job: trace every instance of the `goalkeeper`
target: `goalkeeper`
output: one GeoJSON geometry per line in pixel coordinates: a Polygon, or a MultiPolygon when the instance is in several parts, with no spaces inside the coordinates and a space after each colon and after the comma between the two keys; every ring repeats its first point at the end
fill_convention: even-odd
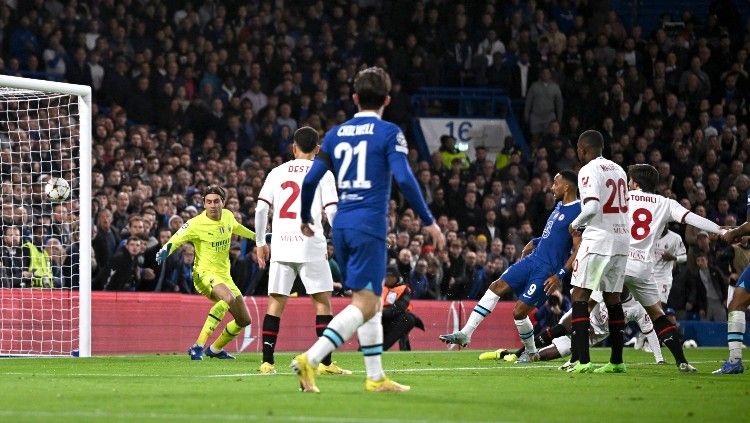
{"type": "Polygon", "coordinates": [[[236,234],[254,241],[255,234],[236,220],[232,212],[223,208],[226,197],[226,190],[213,184],[206,188],[202,196],[205,210],[184,224],[169,240],[157,254],[157,263],[162,264],[171,253],[179,249],[181,245],[190,242],[195,248],[195,260],[193,268],[193,280],[196,291],[205,296],[215,304],[210,310],[196,343],[187,351],[192,360],[203,360],[203,355],[223,359],[236,358],[223,350],[224,346],[241,333],[242,329],[251,323],[249,312],[240,291],[231,279],[229,253],[232,235],[236,234]],[[209,348],[203,348],[206,342],[228,310],[235,319],[227,323],[223,332],[209,348]]]}

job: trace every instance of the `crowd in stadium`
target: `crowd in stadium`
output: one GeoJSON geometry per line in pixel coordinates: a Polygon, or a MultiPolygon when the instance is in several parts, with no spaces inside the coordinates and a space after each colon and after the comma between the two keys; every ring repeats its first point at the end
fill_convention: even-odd
{"type": "MultiPolygon", "coordinates": [[[[448,241],[443,251],[425,244],[420,220],[395,191],[390,210],[389,256],[418,299],[477,299],[519,255],[530,238],[539,235],[556,202],[549,189],[557,171],[580,168],[575,152],[576,139],[583,130],[595,127],[605,135],[605,156],[621,164],[650,163],[660,171],[659,192],[725,227],[746,221],[745,199],[750,189],[750,141],[748,137],[750,86],[750,30],[724,0],[701,22],[685,11],[649,34],[637,26],[625,28],[616,14],[592,0],[454,2],[450,1],[199,1],[35,1],[0,5],[1,72],[10,75],[51,78],[94,87],[93,134],[94,289],[192,292],[191,267],[194,252],[188,245],[161,269],[154,255],[173,232],[202,210],[201,191],[213,183],[228,189],[227,208],[252,229],[257,196],[268,171],[290,158],[291,135],[300,126],[311,126],[321,133],[353,116],[352,78],[365,64],[385,67],[394,81],[391,104],[383,117],[402,126],[410,144],[410,162],[424,195],[448,241]],[[447,134],[429,160],[420,160],[409,125],[413,116],[409,96],[424,86],[498,87],[523,104],[522,119],[531,155],[523,155],[513,139],[496,140],[506,148],[494,158],[478,147],[472,161],[447,134]]],[[[712,236],[676,226],[688,249],[688,265],[679,267],[669,305],[690,319],[706,317],[710,303],[725,303],[728,287],[750,260],[750,244],[730,246],[712,236]]],[[[263,273],[255,263],[253,242],[234,242],[231,247],[233,278],[244,294],[264,294],[263,273]]],[[[15,234],[6,229],[2,248],[7,248],[15,234]]]]}

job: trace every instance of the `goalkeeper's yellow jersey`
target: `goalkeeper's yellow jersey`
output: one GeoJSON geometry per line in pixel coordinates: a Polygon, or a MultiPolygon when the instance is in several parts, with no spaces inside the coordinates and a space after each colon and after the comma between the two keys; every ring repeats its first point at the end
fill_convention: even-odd
{"type": "Polygon", "coordinates": [[[195,272],[202,275],[211,274],[223,277],[231,281],[229,253],[232,234],[255,240],[255,234],[236,220],[232,212],[223,208],[220,220],[216,221],[207,217],[205,210],[200,214],[189,220],[173,235],[167,243],[170,247],[168,254],[178,249],[182,245],[189,242],[195,246],[195,261],[193,267],[195,272]]]}

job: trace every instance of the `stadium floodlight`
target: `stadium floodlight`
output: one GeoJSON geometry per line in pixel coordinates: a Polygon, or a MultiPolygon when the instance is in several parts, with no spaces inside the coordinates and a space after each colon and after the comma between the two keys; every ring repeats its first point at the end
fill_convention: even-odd
{"type": "Polygon", "coordinates": [[[92,233],[91,202],[92,101],[91,88],[86,86],[0,75],[0,225],[2,229],[0,248],[0,355],[52,356],[75,355],[86,357],[91,356],[91,242],[92,233]],[[50,178],[61,178],[70,185],[70,196],[45,195],[45,186],[50,178]]]}

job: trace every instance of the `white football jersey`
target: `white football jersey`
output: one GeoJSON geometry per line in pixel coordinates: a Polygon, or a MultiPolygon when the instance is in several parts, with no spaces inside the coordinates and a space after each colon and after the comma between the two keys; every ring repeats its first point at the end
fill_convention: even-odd
{"type": "Polygon", "coordinates": [[[690,212],[676,201],[654,193],[647,193],[640,190],[630,191],[629,209],[628,213],[630,224],[630,233],[631,237],[626,275],[648,280],[652,273],[655,260],[654,248],[656,241],[668,223],[673,221],[683,223],[690,212]]]}
{"type": "Polygon", "coordinates": [[[666,261],[661,258],[665,252],[677,257],[686,254],[686,248],[681,237],[676,233],[668,230],[665,235],[657,240],[654,249],[654,261],[652,279],[657,282],[672,282],[675,260],[666,261]]]}
{"type": "Polygon", "coordinates": [[[301,185],[312,164],[311,160],[295,159],[274,168],[267,176],[263,186],[258,196],[258,200],[266,202],[273,211],[271,250],[271,261],[301,263],[325,259],[327,251],[325,236],[321,220],[322,211],[326,206],[339,202],[334,177],[330,171],[326,172],[316,189],[311,211],[314,222],[313,227],[315,234],[312,238],[303,235],[300,229],[301,225],[300,209],[301,205],[301,185]]]}
{"type": "MultiPolygon", "coordinates": [[[[600,342],[609,335],[608,320],[608,311],[605,302],[598,302],[592,309],[590,313],[590,322],[593,333],[591,335],[592,341],[592,345],[600,342]]],[[[643,333],[650,332],[653,328],[652,323],[644,307],[630,296],[627,301],[623,302],[622,306],[626,324],[630,322],[636,322],[643,333]]]]}
{"type": "Polygon", "coordinates": [[[602,157],[598,157],[582,167],[578,174],[578,186],[581,199],[584,205],[588,199],[597,199],[601,205],[600,211],[587,222],[580,248],[584,253],[590,252],[602,255],[628,255],[630,228],[628,221],[628,199],[627,176],[624,170],[617,164],[602,157]]]}

